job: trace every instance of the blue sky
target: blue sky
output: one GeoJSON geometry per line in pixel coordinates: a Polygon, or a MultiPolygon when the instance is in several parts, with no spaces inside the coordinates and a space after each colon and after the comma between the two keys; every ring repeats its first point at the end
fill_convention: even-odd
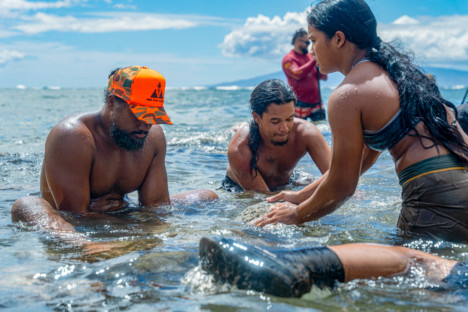
{"type": "MultiPolygon", "coordinates": [[[[0,0],[0,87],[12,87],[23,85],[30,87],[57,86],[66,87],[105,87],[108,72],[115,68],[130,65],[145,65],[160,72],[166,77],[168,87],[200,86],[253,77],[279,71],[282,56],[291,49],[290,40],[292,32],[301,27],[306,27],[306,11],[312,0],[236,0],[72,0],[50,1],[0,0]]],[[[468,70],[468,0],[367,0],[379,23],[379,33],[383,40],[399,39],[415,53],[416,61],[421,65],[468,70]]]]}

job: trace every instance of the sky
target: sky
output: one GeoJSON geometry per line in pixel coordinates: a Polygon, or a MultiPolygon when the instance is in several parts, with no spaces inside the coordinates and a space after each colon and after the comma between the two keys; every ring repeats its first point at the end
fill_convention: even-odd
{"type": "MultiPolygon", "coordinates": [[[[108,73],[115,68],[133,65],[143,65],[158,71],[166,77],[168,87],[186,87],[203,86],[249,78],[280,71],[282,58],[292,47],[290,42],[293,31],[302,27],[307,28],[306,19],[307,11],[313,0],[84,0],[37,1],[19,0],[0,0],[0,88],[22,85],[29,87],[59,86],[64,87],[106,87],[108,73]]],[[[378,20],[378,33],[384,41],[399,39],[405,47],[413,51],[418,65],[468,70],[468,0],[366,0],[378,20]]]]}

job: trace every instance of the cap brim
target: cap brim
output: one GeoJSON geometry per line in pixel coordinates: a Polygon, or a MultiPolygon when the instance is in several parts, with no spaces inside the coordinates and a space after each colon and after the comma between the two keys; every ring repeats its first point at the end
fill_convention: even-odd
{"type": "Polygon", "coordinates": [[[129,106],[131,110],[138,119],[144,121],[149,124],[168,124],[172,125],[172,123],[168,116],[163,107],[153,107],[143,106],[131,103],[130,102],[129,106]]]}

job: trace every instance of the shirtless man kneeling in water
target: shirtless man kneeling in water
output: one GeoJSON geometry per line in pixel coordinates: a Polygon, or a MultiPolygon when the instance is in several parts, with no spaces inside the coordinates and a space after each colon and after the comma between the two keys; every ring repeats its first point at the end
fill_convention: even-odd
{"type": "MultiPolygon", "coordinates": [[[[128,205],[124,195],[138,190],[138,201],[143,206],[155,206],[172,203],[168,190],[167,176],[165,164],[166,142],[163,130],[159,124],[172,124],[163,107],[164,100],[165,80],[161,74],[145,67],[132,66],[115,70],[110,74],[105,103],[100,111],[69,116],[60,122],[51,130],[46,141],[40,181],[41,197],[29,196],[17,200],[12,207],[12,218],[14,222],[20,221],[35,225],[52,233],[65,241],[84,247],[86,253],[93,253],[112,248],[110,244],[93,243],[87,240],[84,234],[77,232],[72,224],[66,221],[60,213],[64,211],[87,216],[103,213],[117,211],[128,205]]],[[[214,192],[209,190],[197,190],[174,195],[171,199],[190,200],[207,200],[219,198],[214,192]]]]}
{"type": "MultiPolygon", "coordinates": [[[[294,176],[296,164],[308,153],[322,174],[328,170],[330,161],[330,148],[319,129],[314,125],[299,118],[294,118],[294,108],[296,97],[289,85],[280,80],[274,79],[262,82],[253,90],[250,100],[250,107],[253,119],[248,126],[240,127],[231,139],[228,148],[228,159],[229,163],[226,172],[226,176],[222,183],[223,188],[229,191],[240,192],[249,190],[265,193],[270,193],[283,186],[292,182],[300,185],[294,176]]],[[[310,179],[305,184],[311,183],[310,179]]]]}

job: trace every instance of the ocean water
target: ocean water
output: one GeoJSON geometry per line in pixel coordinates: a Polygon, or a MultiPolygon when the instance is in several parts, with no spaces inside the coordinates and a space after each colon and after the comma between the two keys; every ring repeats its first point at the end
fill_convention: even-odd
{"type": "MultiPolygon", "coordinates": [[[[77,112],[99,110],[103,102],[103,89],[20,90],[16,89],[0,89],[0,244],[1,248],[0,275],[0,309],[24,311],[117,311],[356,311],[361,310],[384,311],[467,311],[468,297],[466,292],[449,292],[438,289],[417,272],[407,277],[357,281],[345,284],[332,291],[315,290],[300,299],[284,299],[249,291],[239,290],[216,284],[198,266],[198,243],[201,237],[208,235],[224,235],[253,244],[281,247],[317,246],[355,242],[368,242],[390,244],[399,243],[458,261],[467,260],[468,250],[467,245],[442,242],[436,244],[423,241],[401,242],[396,234],[396,224],[400,206],[400,190],[390,156],[385,152],[373,167],[361,178],[357,194],[333,214],[300,227],[279,225],[258,228],[235,219],[243,210],[264,200],[265,196],[253,193],[233,194],[218,189],[225,174],[227,145],[233,133],[232,127],[250,119],[248,100],[252,90],[231,88],[221,89],[167,89],[166,106],[174,126],[163,126],[168,143],[166,161],[171,194],[192,189],[205,188],[215,190],[221,199],[203,204],[165,206],[157,209],[141,209],[135,207],[123,213],[112,215],[106,220],[75,220],[78,229],[94,241],[119,242],[123,247],[107,257],[83,258],[81,250],[25,225],[11,223],[10,210],[15,199],[30,194],[39,195],[39,177],[45,139],[51,128],[65,116],[77,112]]],[[[444,89],[443,94],[449,100],[459,105],[465,89],[444,89]]],[[[307,157],[299,163],[298,169],[319,176],[319,171],[307,157]]],[[[329,143],[331,139],[328,124],[324,122],[317,124],[329,143]]],[[[331,90],[324,89],[322,93],[326,101],[331,90]]],[[[130,194],[130,198],[136,201],[136,194],[130,194]]]]}

